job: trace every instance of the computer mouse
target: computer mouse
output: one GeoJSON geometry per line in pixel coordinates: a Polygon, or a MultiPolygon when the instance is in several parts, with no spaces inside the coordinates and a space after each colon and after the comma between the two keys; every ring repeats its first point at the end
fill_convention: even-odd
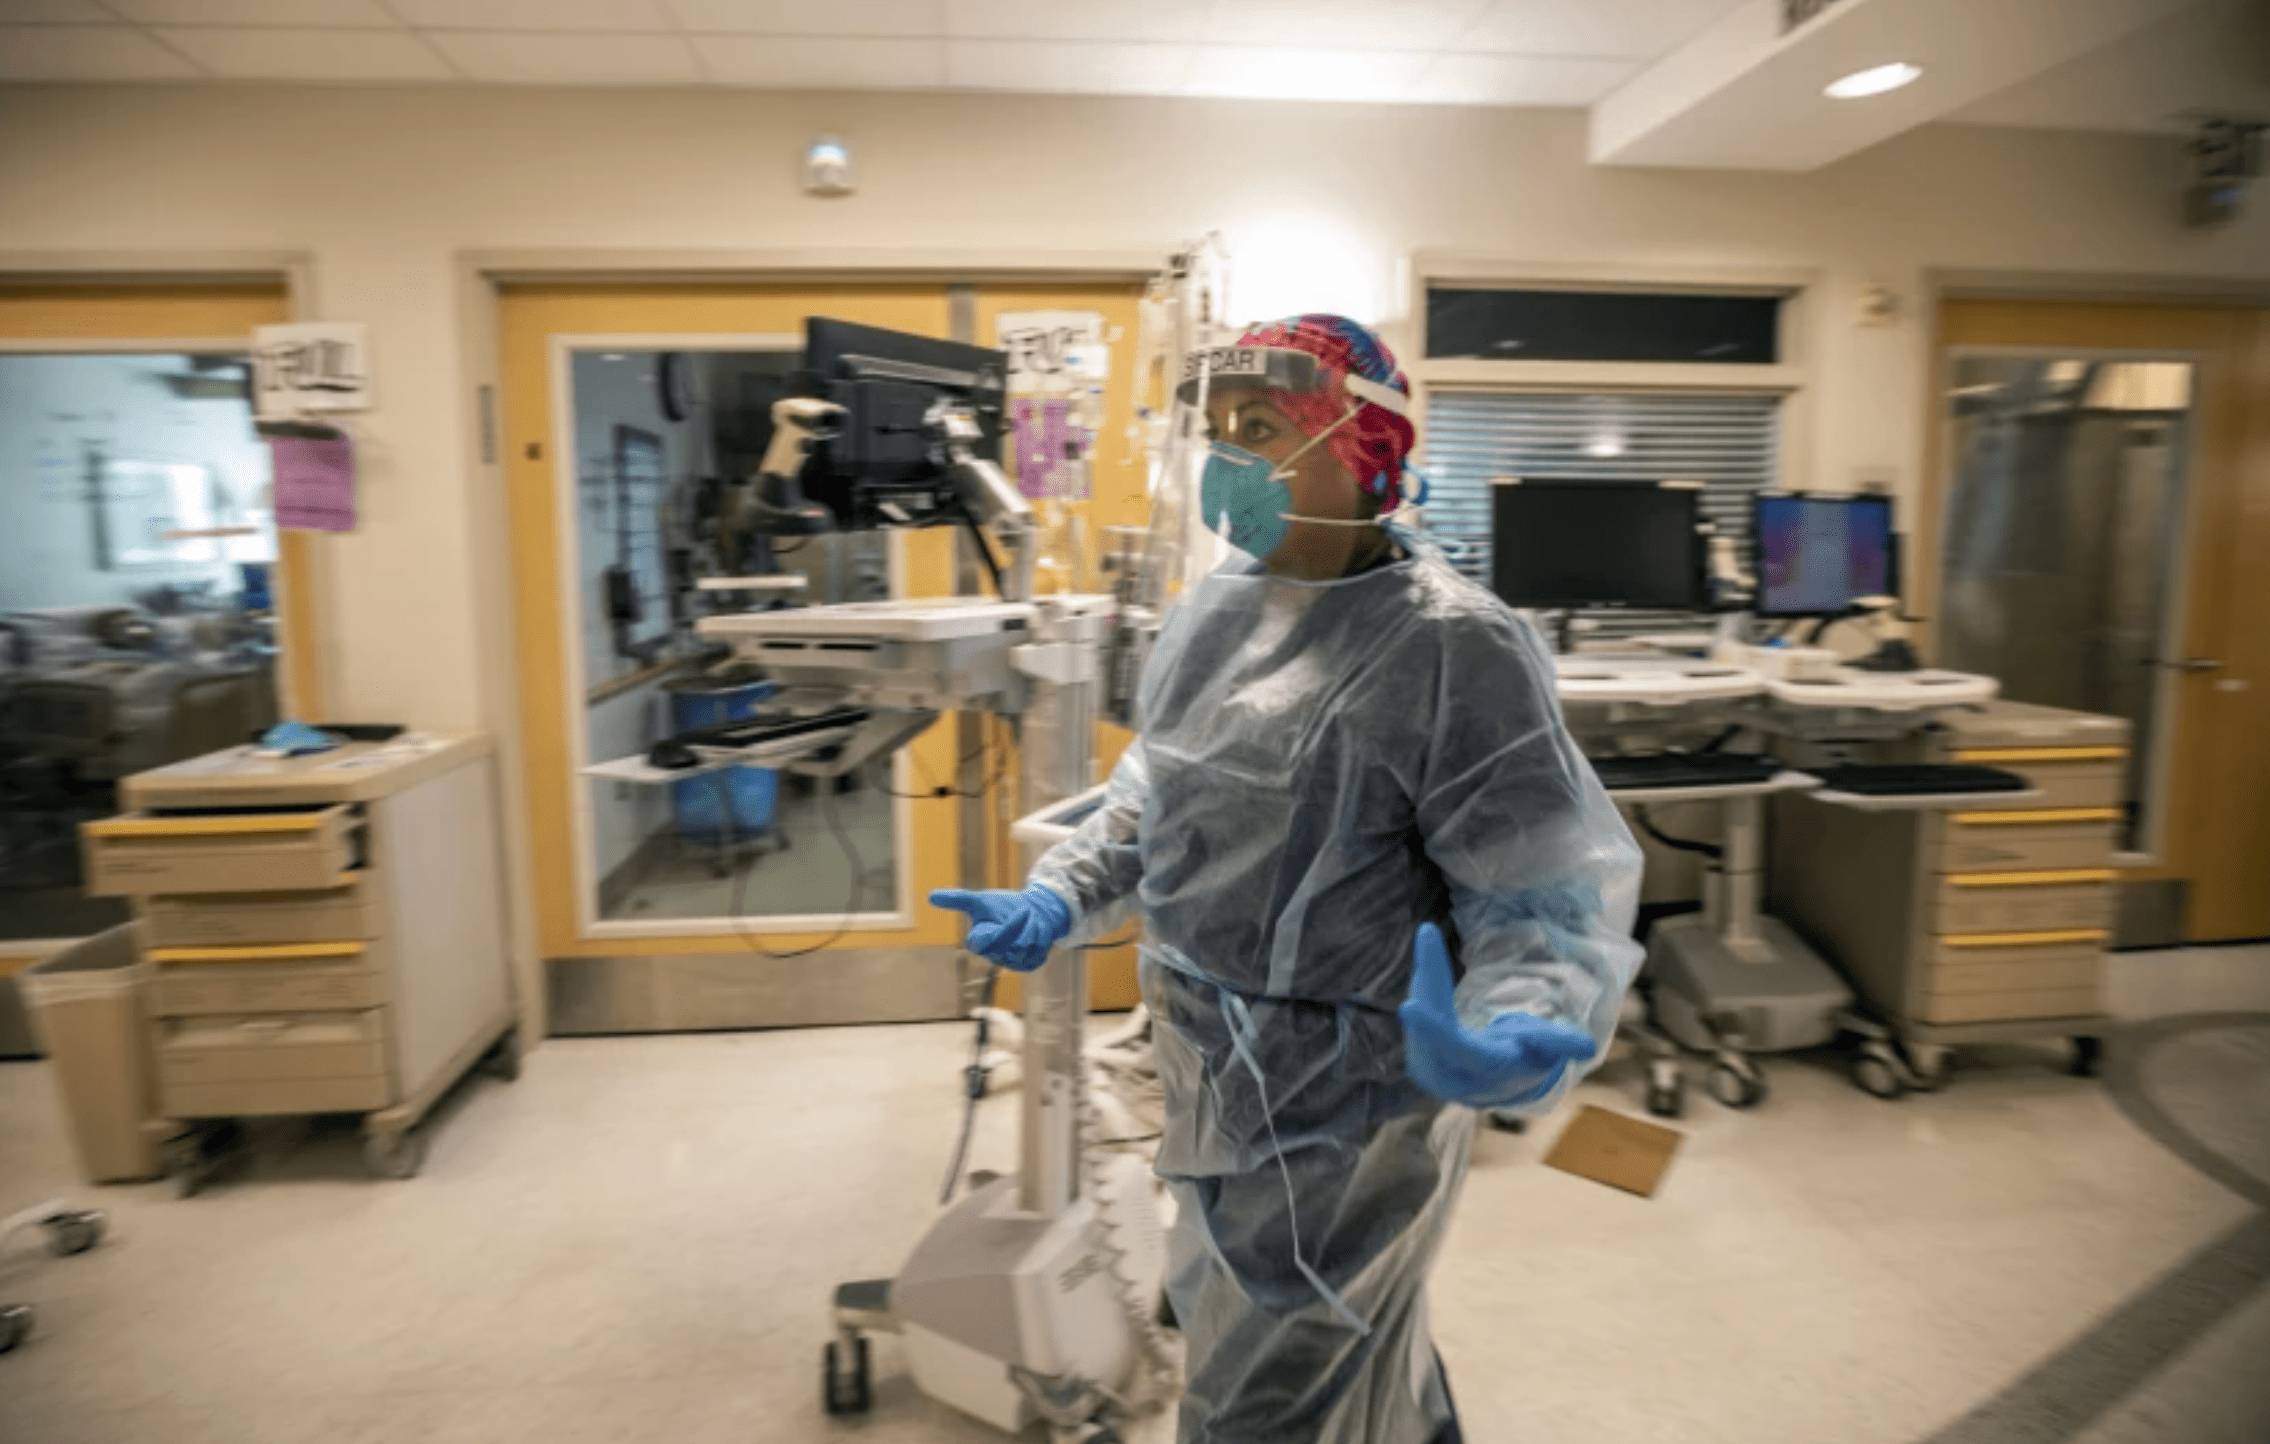
{"type": "Polygon", "coordinates": [[[649,766],[667,770],[681,770],[698,766],[700,759],[690,746],[674,739],[665,739],[652,745],[647,753],[646,760],[649,766]]]}

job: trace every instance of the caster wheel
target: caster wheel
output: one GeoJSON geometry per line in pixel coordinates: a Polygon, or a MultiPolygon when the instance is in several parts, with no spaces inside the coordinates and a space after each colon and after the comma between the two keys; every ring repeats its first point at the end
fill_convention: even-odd
{"type": "Polygon", "coordinates": [[[58,1256],[69,1256],[87,1252],[99,1244],[104,1234],[105,1216],[97,1210],[73,1210],[54,1215],[42,1221],[50,1233],[50,1248],[58,1256]]]}
{"type": "Polygon", "coordinates": [[[482,1071],[492,1078],[507,1082],[515,1081],[521,1076],[522,1060],[518,1030],[516,1026],[509,1030],[483,1057],[480,1064],[482,1071]]]}
{"type": "Polygon", "coordinates": [[[1908,1085],[1915,1091],[1938,1092],[1945,1088],[1949,1079],[1951,1051],[1942,1047],[1909,1047],[1904,1050],[1911,1080],[1908,1085]]]}
{"type": "Polygon", "coordinates": [[[1879,1099],[1890,1100],[1899,1099],[1907,1089],[1890,1061],[1872,1052],[1854,1054],[1849,1070],[1853,1083],[1863,1091],[1879,1099]]]}
{"type": "Polygon", "coordinates": [[[11,1352],[25,1341],[31,1333],[34,1316],[33,1311],[29,1305],[0,1305],[0,1354],[11,1352]]]}
{"type": "Polygon", "coordinates": [[[421,1131],[413,1129],[397,1133],[373,1133],[366,1136],[363,1151],[366,1166],[374,1177],[395,1180],[409,1179],[416,1176],[422,1166],[426,1151],[426,1141],[421,1131]]]}
{"type": "Polygon", "coordinates": [[[1650,1084],[1645,1095],[1645,1106],[1648,1112],[1658,1117],[1674,1119],[1684,1116],[1684,1089],[1683,1082],[1670,1085],[1650,1084]]]}
{"type": "Polygon", "coordinates": [[[841,1341],[832,1341],[823,1348],[823,1407],[828,1414],[836,1416],[866,1413],[871,1407],[868,1341],[862,1337],[850,1341],[850,1362],[848,1370],[844,1366],[844,1349],[841,1341]]]}
{"type": "Polygon", "coordinates": [[[197,1129],[168,1139],[161,1148],[161,1164],[165,1174],[173,1180],[177,1198],[186,1199],[196,1196],[211,1178],[217,1167],[216,1131],[197,1129]]]}
{"type": "Polygon", "coordinates": [[[2093,1037],[2077,1037],[2073,1040],[2073,1056],[2069,1070],[2072,1076],[2093,1078],[2101,1075],[2103,1044],[2101,1039],[2093,1037]]]}
{"type": "Polygon", "coordinates": [[[1708,1089],[1716,1100],[1730,1109],[1745,1110],[1755,1107],[1766,1095],[1764,1078],[1745,1062],[1734,1063],[1721,1060],[1713,1064],[1709,1076],[1708,1089]]]}

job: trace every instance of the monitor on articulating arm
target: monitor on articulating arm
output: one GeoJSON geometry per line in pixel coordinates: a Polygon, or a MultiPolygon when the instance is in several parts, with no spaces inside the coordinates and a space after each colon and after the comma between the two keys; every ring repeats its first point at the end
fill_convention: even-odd
{"type": "Polygon", "coordinates": [[[807,320],[805,356],[795,395],[775,404],[776,432],[758,480],[757,527],[777,535],[959,524],[970,526],[1005,595],[1021,587],[1000,573],[1000,563],[982,539],[989,532],[1013,552],[1005,561],[1015,570],[1030,510],[999,469],[1006,359],[998,350],[814,316],[807,320]]]}

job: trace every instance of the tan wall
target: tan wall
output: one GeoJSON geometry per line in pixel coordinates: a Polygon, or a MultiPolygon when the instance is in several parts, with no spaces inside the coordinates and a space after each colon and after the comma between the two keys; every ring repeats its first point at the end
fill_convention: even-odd
{"type": "Polygon", "coordinates": [[[2226,233],[2187,233],[2175,221],[2178,163],[2174,141],[1985,129],[1932,128],[1808,177],[1596,170],[1583,162],[1583,117],[1565,112],[990,96],[341,88],[0,87],[0,262],[48,252],[288,250],[309,254],[312,315],[371,323],[379,409],[361,421],[365,521],[355,534],[328,540],[327,673],[336,714],[505,730],[511,713],[499,511],[475,455],[474,384],[461,345],[480,293],[460,291],[464,253],[503,250],[910,250],[1155,254],[1209,226],[1248,227],[1290,214],[1329,228],[1390,311],[1401,311],[1413,252],[1444,251],[1606,266],[1774,266],[1818,269],[1822,280],[1805,341],[1816,371],[1813,416],[1794,477],[1827,488],[1880,476],[1912,495],[1921,463],[1927,267],[2270,278],[2270,224],[2260,212],[2226,233]],[[837,201],[805,198],[796,187],[801,148],[819,133],[842,133],[855,145],[860,193],[837,201]],[[1852,311],[1868,284],[1890,284],[1912,308],[1898,327],[1862,330],[1852,311]]]}

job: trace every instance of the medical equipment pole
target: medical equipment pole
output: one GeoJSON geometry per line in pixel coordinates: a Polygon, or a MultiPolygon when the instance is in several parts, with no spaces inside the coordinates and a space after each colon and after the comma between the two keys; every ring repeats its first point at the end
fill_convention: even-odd
{"type": "MultiPolygon", "coordinates": [[[[1080,1076],[1088,995],[1086,955],[1076,947],[1061,947],[1050,963],[1024,980],[1025,1064],[1022,1087],[1019,1207],[1053,1219],[1077,1199],[1080,1185],[1080,1076]]],[[[1015,649],[1014,662],[1029,684],[1020,730],[1020,815],[1029,815],[1086,789],[1092,778],[1092,741],[1098,689],[1098,661],[1106,619],[1042,598],[1034,621],[1035,641],[1015,649]]]]}

